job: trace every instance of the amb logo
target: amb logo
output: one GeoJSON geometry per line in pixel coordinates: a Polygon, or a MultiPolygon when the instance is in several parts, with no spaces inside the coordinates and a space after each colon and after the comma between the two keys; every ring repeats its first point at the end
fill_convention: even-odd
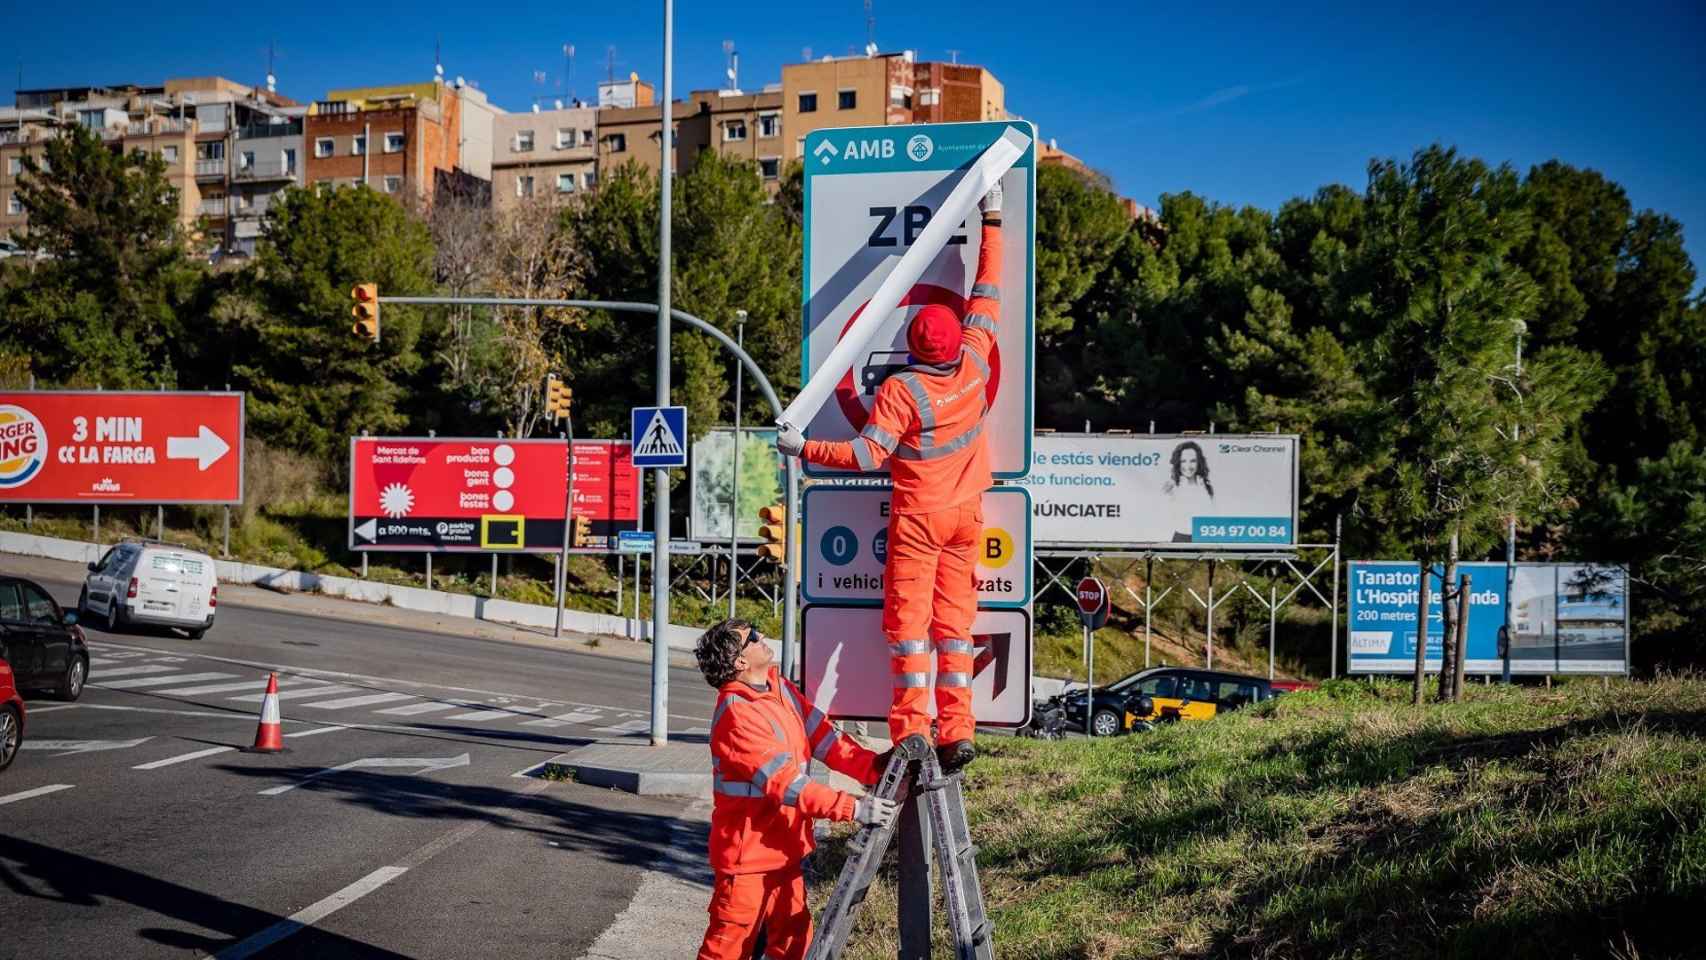
{"type": "Polygon", "coordinates": [[[0,405],[0,488],[12,488],[24,485],[36,476],[45,460],[48,443],[46,432],[40,421],[26,409],[15,405],[0,405]]]}

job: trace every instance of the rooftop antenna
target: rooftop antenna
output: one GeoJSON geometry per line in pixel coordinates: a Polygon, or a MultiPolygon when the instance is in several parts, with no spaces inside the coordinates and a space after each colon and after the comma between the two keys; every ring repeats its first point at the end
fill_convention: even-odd
{"type": "Polygon", "coordinates": [[[266,78],[266,85],[268,93],[276,93],[275,56],[274,42],[269,41],[268,58],[268,64],[266,78]]]}
{"type": "Polygon", "coordinates": [[[946,51],[950,54],[950,62],[957,65],[957,59],[959,51],[960,50],[951,48],[946,51]]]}
{"type": "Polygon", "coordinates": [[[726,60],[725,76],[728,82],[728,88],[738,92],[739,88],[738,75],[739,56],[733,41],[725,39],[722,45],[726,60]]]}
{"type": "Polygon", "coordinates": [[[809,62],[812,60],[813,50],[809,45],[802,48],[801,55],[802,61],[809,62]]]}
{"type": "Polygon", "coordinates": [[[875,19],[873,9],[873,0],[864,0],[864,9],[866,17],[867,41],[865,48],[868,56],[873,56],[877,48],[874,38],[875,19]]]}
{"type": "Polygon", "coordinates": [[[444,74],[444,71],[441,60],[441,38],[435,38],[435,79],[442,82],[444,74]]]}
{"type": "Polygon", "coordinates": [[[607,46],[607,83],[615,83],[614,67],[615,61],[615,46],[607,46]]]}
{"type": "MultiPolygon", "coordinates": [[[[568,90],[571,99],[573,99],[574,90],[573,79],[573,64],[575,53],[574,44],[566,43],[562,47],[565,60],[565,74],[567,78],[568,90]]],[[[563,78],[559,77],[559,93],[562,93],[563,78]]]]}

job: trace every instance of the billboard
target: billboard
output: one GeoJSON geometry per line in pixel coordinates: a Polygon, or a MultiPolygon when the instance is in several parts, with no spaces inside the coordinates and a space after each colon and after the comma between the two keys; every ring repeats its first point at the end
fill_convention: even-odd
{"type": "MultiPolygon", "coordinates": [[[[1515,566],[1509,593],[1512,628],[1511,669],[1514,674],[1589,673],[1626,674],[1628,641],[1627,570],[1617,566],[1523,563],[1515,566]]],[[[1400,673],[1414,671],[1419,574],[1415,563],[1400,561],[1351,561],[1348,565],[1348,670],[1353,673],[1400,673]]],[[[1496,674],[1504,669],[1497,638],[1505,620],[1507,566],[1498,562],[1459,563],[1459,569],[1471,577],[1470,611],[1466,655],[1466,672],[1496,674]]],[[[1427,670],[1439,670],[1443,645],[1438,576],[1429,576],[1429,635],[1425,661],[1427,670]]]]}
{"type": "MultiPolygon", "coordinates": [[[[562,550],[568,452],[560,439],[357,437],[351,439],[349,543],[352,550],[557,552],[562,550]]],[[[621,530],[638,526],[638,474],[632,466],[626,441],[576,441],[576,515],[589,516],[594,537],[607,543],[621,530]]]]}
{"type": "MultiPolygon", "coordinates": [[[[802,612],[802,676],[804,690],[817,707],[834,719],[884,721],[888,716],[893,687],[888,646],[881,630],[882,608],[827,605],[807,605],[802,612]]],[[[1025,609],[980,609],[972,628],[974,649],[973,708],[978,725],[1017,727],[1028,723],[1031,710],[1032,653],[1030,611],[1025,609]]],[[[931,682],[934,686],[935,657],[931,657],[931,682]]]]}
{"type": "MultiPolygon", "coordinates": [[[[734,430],[731,426],[712,429],[692,445],[689,526],[689,538],[725,542],[730,538],[730,518],[734,487],[734,430]]],[[[759,540],[757,512],[763,507],[782,502],[784,486],[784,466],[775,446],[776,428],[751,428],[742,426],[741,430],[739,504],[734,510],[739,536],[745,540],[759,540]]]]}
{"type": "MultiPolygon", "coordinates": [[[[808,382],[880,285],[963,176],[965,167],[1015,126],[1034,141],[1004,177],[1001,312],[987,393],[990,407],[986,429],[992,470],[997,478],[1015,478],[1026,473],[1032,428],[1035,208],[1035,128],[1025,121],[824,129],[807,135],[804,178],[803,367],[808,382]]],[[[962,313],[975,275],[979,253],[979,225],[974,214],[955,233],[871,339],[871,343],[803,431],[811,440],[850,440],[865,426],[880,382],[909,363],[904,332],[912,316],[929,303],[943,303],[962,313]]],[[[810,476],[835,474],[833,469],[807,463],[810,476]]]]}
{"type": "Polygon", "coordinates": [[[1225,435],[1042,434],[1034,438],[1030,474],[1015,482],[1031,492],[1037,543],[1047,545],[1096,546],[1166,546],[1206,544],[1229,549],[1295,545],[1297,541],[1298,437],[1289,435],[1225,435]]]}
{"type": "Polygon", "coordinates": [[[641,504],[641,471],[632,464],[631,442],[623,440],[575,440],[574,445],[573,470],[574,474],[574,516],[588,518],[590,530],[589,550],[615,551],[619,533],[638,529],[641,504]]]}
{"type": "Polygon", "coordinates": [[[236,504],[243,500],[244,394],[227,392],[20,391],[0,393],[0,502],[102,504],[236,504]]]}
{"type": "MultiPolygon", "coordinates": [[[[801,585],[805,602],[880,605],[883,600],[891,493],[890,488],[842,488],[817,484],[802,495],[803,534],[801,547],[806,563],[801,585]]],[[[975,575],[979,607],[1027,607],[1031,601],[1030,501],[1025,489],[1002,485],[982,494],[983,535],[978,546],[975,575]]]]}

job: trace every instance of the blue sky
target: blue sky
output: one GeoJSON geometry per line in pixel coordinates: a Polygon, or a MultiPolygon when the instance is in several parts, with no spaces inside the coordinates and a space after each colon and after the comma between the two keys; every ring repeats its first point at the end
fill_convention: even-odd
{"type": "MultiPolygon", "coordinates": [[[[1218,201],[1271,208],[1333,181],[1363,188],[1370,157],[1402,157],[1435,140],[1522,170],[1552,157],[1601,171],[1624,186],[1636,206],[1664,211],[1683,222],[1697,263],[1706,247],[1706,127],[1699,114],[1706,97],[1706,6],[1695,3],[1510,3],[1471,13],[1451,5],[1289,4],[1136,4],[1080,0],[908,3],[874,0],[875,36],[883,50],[914,49],[925,59],[958,59],[990,68],[1006,86],[1008,107],[1114,180],[1120,192],[1152,205],[1162,193],[1191,190],[1218,201]]],[[[633,70],[655,83],[661,75],[661,3],[584,4],[372,3],[350,12],[331,5],[180,2],[165,17],[134,5],[89,0],[71,17],[14,18],[0,37],[0,102],[10,103],[21,65],[24,87],[216,74],[256,83],[264,75],[268,42],[276,43],[281,93],[309,101],[330,88],[431,78],[435,40],[441,42],[447,75],[468,77],[505,109],[525,110],[537,94],[555,94],[563,69],[562,44],[576,45],[573,90],[589,100],[613,46],[618,76],[633,70]]],[[[725,38],[739,47],[743,87],[756,88],[803,55],[849,54],[867,39],[862,0],[778,2],[678,0],[676,20],[677,90],[719,85],[725,38]]]]}

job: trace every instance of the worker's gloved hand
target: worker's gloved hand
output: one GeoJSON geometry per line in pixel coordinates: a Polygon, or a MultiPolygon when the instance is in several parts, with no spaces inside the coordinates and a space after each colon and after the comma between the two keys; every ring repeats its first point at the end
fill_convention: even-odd
{"type": "Polygon", "coordinates": [[[898,813],[898,807],[895,802],[872,795],[860,796],[856,804],[854,817],[857,822],[863,825],[885,829],[892,825],[898,813]]]}
{"type": "Polygon", "coordinates": [[[1004,195],[1001,181],[997,180],[979,202],[980,211],[986,216],[1000,216],[1004,195]]]}
{"type": "Polygon", "coordinates": [[[805,439],[799,429],[791,424],[785,424],[779,430],[777,436],[777,449],[783,456],[794,457],[800,456],[804,449],[805,439]]]}

